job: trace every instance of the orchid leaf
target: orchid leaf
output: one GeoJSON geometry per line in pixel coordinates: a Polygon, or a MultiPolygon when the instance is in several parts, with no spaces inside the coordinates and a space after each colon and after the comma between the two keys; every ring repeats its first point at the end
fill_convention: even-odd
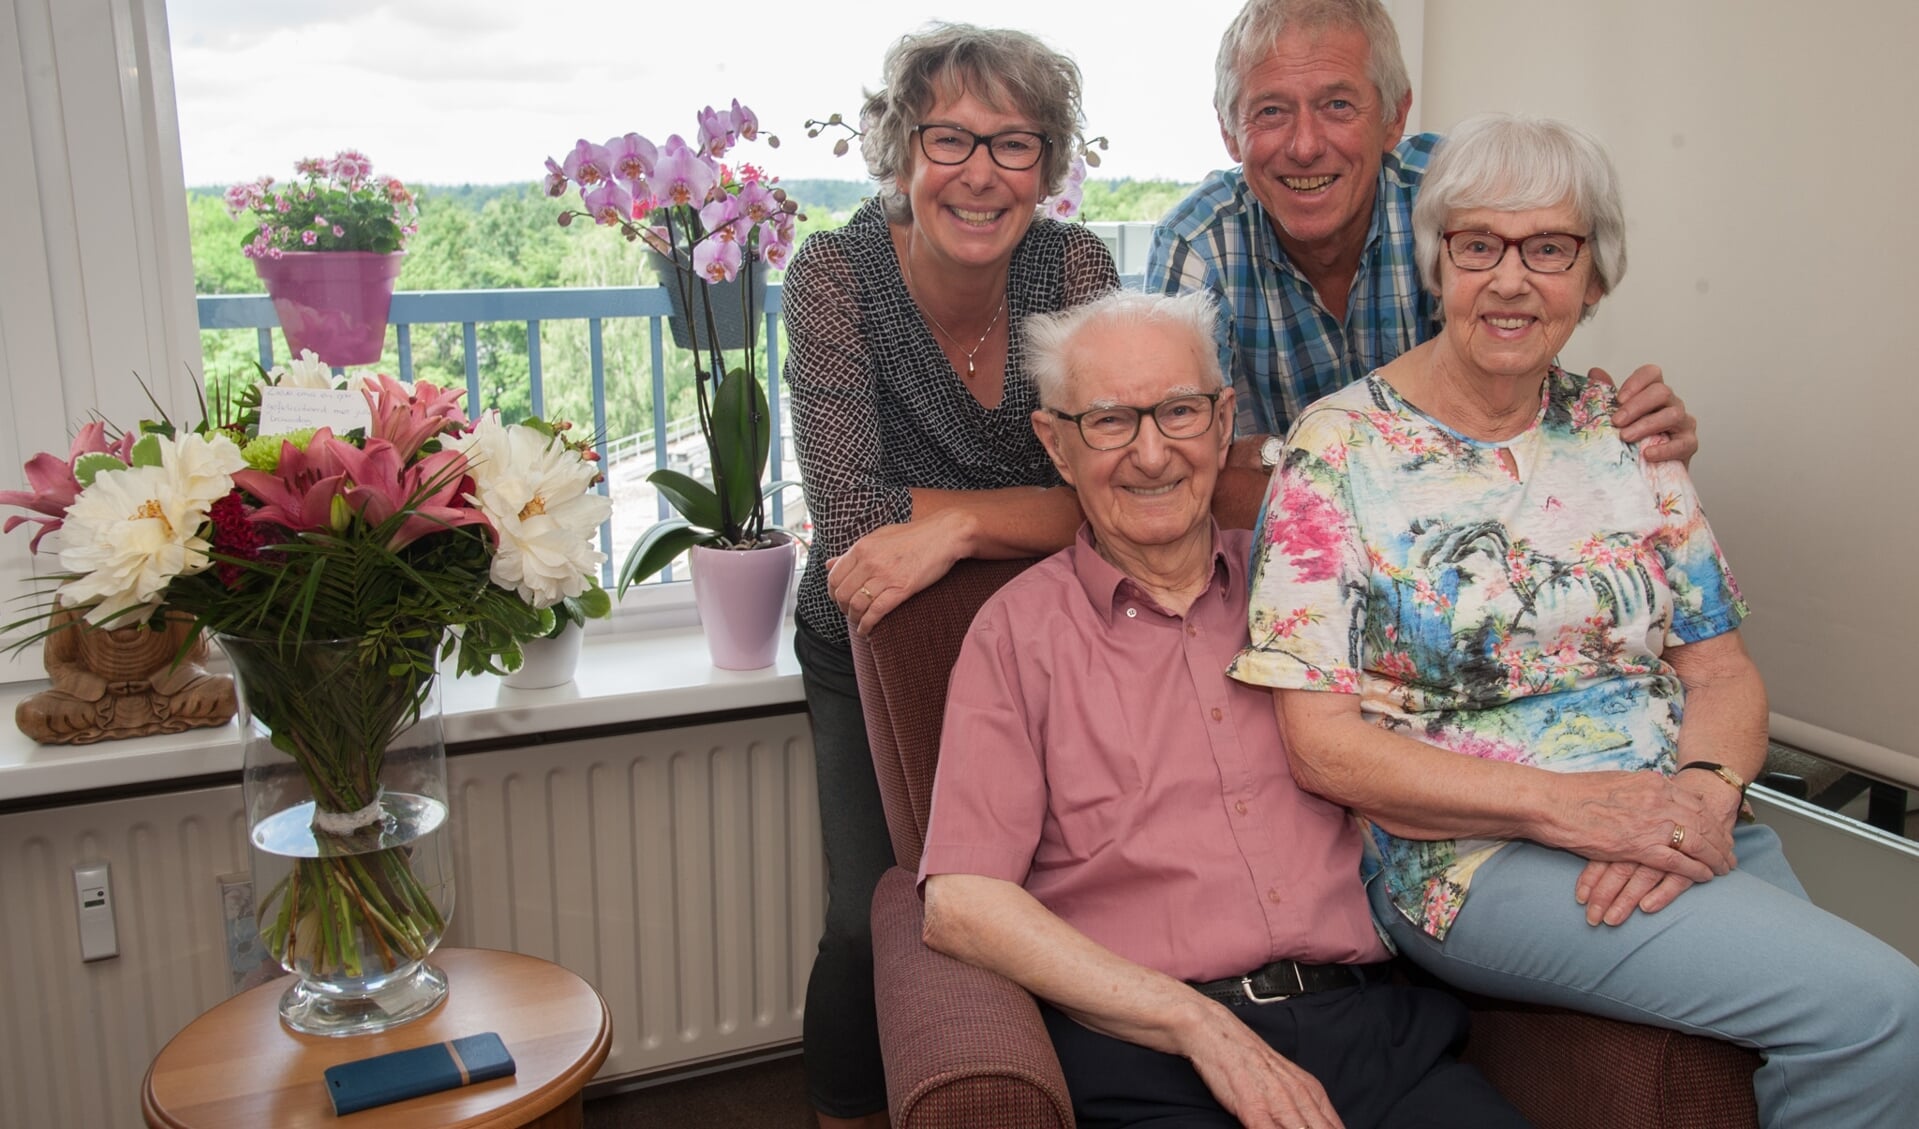
{"type": "Polygon", "coordinates": [[[652,527],[633,547],[622,566],[618,580],[618,592],[623,596],[631,585],[648,579],[662,570],[674,559],[693,545],[711,542],[714,535],[705,530],[692,527],[682,519],[666,519],[652,527]]]}
{"type": "Polygon", "coordinates": [[[718,496],[711,487],[680,472],[662,468],[649,475],[647,480],[656,487],[674,509],[693,525],[710,530],[719,530],[723,524],[718,496]]]}
{"type": "Polygon", "coordinates": [[[770,406],[760,382],[742,368],[732,369],[718,383],[712,410],[713,450],[718,482],[722,483],[727,497],[727,510],[736,528],[725,532],[732,534],[745,531],[759,495],[760,481],[767,463],[771,434],[770,406]]]}
{"type": "Polygon", "coordinates": [[[152,434],[146,434],[134,443],[130,451],[131,465],[135,467],[159,467],[163,461],[158,437],[152,434]]]}
{"type": "Polygon", "coordinates": [[[73,470],[76,480],[82,489],[90,487],[98,474],[108,471],[127,469],[127,464],[109,454],[101,452],[93,452],[82,455],[74,461],[73,470]]]}

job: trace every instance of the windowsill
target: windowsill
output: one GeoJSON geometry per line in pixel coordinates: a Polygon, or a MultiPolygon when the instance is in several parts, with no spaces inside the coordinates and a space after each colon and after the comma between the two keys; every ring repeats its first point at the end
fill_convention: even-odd
{"type": "MultiPolygon", "coordinates": [[[[445,740],[453,744],[661,720],[803,701],[789,617],[775,665],[757,671],[726,671],[712,667],[702,631],[698,626],[653,626],[637,631],[620,630],[643,618],[622,616],[607,630],[590,630],[575,680],[544,691],[506,688],[497,675],[442,679],[445,740]]],[[[242,766],[237,722],[179,733],[74,746],[38,745],[9,723],[17,702],[47,685],[44,681],[0,687],[0,803],[239,772],[242,766]]]]}

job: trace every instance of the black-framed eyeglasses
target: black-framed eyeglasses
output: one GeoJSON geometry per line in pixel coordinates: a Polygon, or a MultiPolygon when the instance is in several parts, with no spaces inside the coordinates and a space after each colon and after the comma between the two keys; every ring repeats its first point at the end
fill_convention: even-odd
{"type": "Polygon", "coordinates": [[[1075,414],[1048,409],[1058,418],[1076,425],[1084,442],[1093,450],[1106,451],[1127,447],[1137,437],[1142,417],[1150,416],[1164,437],[1176,440],[1193,438],[1206,432],[1212,426],[1221,389],[1208,393],[1190,393],[1172,397],[1151,406],[1110,405],[1097,407],[1075,414]]]}
{"type": "Polygon", "coordinates": [[[1545,232],[1512,239],[1488,231],[1455,230],[1440,232],[1450,259],[1458,269],[1474,272],[1492,270],[1502,261],[1508,248],[1517,246],[1523,266],[1537,273],[1564,273],[1572,268],[1589,237],[1559,232],[1545,232]]]}
{"type": "Polygon", "coordinates": [[[979,146],[985,145],[994,164],[1009,171],[1022,171],[1036,166],[1052,142],[1046,135],[1034,131],[1010,130],[983,136],[957,126],[933,124],[921,124],[914,127],[921,151],[928,160],[939,165],[959,165],[965,163],[979,146]]]}

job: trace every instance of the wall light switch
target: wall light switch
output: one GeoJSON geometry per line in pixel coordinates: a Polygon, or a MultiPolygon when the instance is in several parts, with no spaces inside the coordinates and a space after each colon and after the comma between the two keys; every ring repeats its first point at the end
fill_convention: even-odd
{"type": "Polygon", "coordinates": [[[108,863],[78,863],[73,867],[82,961],[92,961],[118,956],[117,937],[113,912],[113,904],[108,863]]]}

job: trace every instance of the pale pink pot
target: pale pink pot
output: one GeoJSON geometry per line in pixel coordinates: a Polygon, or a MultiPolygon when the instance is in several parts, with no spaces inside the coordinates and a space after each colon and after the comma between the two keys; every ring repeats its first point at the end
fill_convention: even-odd
{"type": "Polygon", "coordinates": [[[775,663],[787,592],[795,576],[796,544],[789,536],[779,544],[754,550],[731,550],[694,546],[689,551],[694,594],[713,664],[722,669],[745,670],[765,668],[775,663]]]}
{"type": "Polygon", "coordinates": [[[292,356],[296,358],[307,348],[315,352],[321,361],[333,367],[377,363],[382,353],[394,287],[405,253],[339,252],[285,252],[280,259],[254,258],[253,263],[271,298],[292,356]]]}

